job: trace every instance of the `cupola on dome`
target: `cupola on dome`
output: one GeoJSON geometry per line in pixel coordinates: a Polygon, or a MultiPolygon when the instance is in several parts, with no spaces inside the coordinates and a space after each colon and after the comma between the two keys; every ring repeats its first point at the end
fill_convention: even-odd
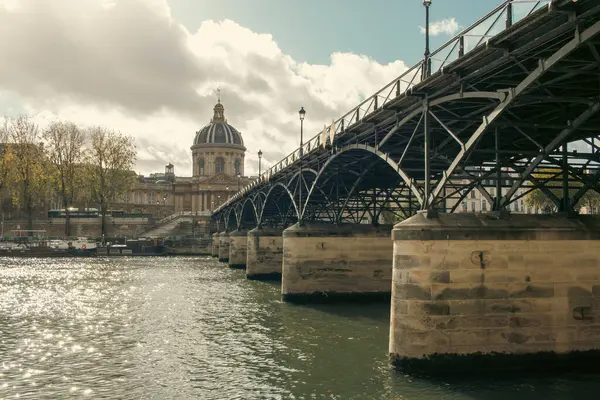
{"type": "Polygon", "coordinates": [[[242,137],[239,131],[227,122],[224,116],[224,108],[220,101],[214,106],[214,114],[211,122],[196,133],[193,145],[194,147],[206,145],[213,146],[223,146],[240,148],[245,150],[242,137]]]}

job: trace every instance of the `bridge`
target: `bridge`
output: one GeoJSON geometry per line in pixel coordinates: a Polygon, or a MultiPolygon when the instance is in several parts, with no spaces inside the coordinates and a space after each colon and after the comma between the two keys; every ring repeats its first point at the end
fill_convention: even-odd
{"type": "Polygon", "coordinates": [[[576,211],[588,190],[600,192],[600,152],[596,141],[600,120],[600,0],[517,1],[509,0],[500,5],[294,151],[220,206],[212,217],[220,233],[216,234],[212,251],[231,266],[246,267],[248,277],[282,276],[282,295],[287,300],[355,295],[392,296],[390,355],[396,365],[420,365],[434,355],[489,354],[567,353],[574,349],[589,351],[600,348],[600,339],[572,321],[585,321],[600,326],[600,309],[594,295],[600,295],[600,275],[596,273],[600,257],[600,225],[595,216],[578,215],[576,211]],[[505,212],[511,204],[535,191],[546,196],[556,212],[552,215],[516,215],[505,212]],[[490,214],[454,213],[474,190],[490,203],[490,214]]]}

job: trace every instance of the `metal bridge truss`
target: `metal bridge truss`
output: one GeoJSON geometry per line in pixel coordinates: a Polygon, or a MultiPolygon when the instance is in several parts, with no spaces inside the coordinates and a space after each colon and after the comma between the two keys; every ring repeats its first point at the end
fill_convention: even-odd
{"type": "Polygon", "coordinates": [[[214,213],[220,228],[231,229],[261,225],[288,226],[298,221],[357,222],[377,222],[384,211],[405,219],[419,210],[453,212],[472,190],[478,190],[494,210],[501,210],[537,188],[561,211],[571,212],[588,189],[600,192],[600,149],[595,140],[600,128],[600,2],[596,0],[536,2],[533,9],[519,22],[512,24],[515,1],[508,1],[432,54],[432,59],[422,61],[336,122],[333,141],[328,132],[319,134],[231,198],[214,213]],[[465,52],[465,44],[478,31],[481,40],[470,52],[465,52]],[[503,15],[506,24],[501,32],[489,38],[503,15]],[[577,141],[585,144],[582,149],[568,144],[577,141]],[[445,53],[458,55],[450,62],[450,55],[440,58],[445,53]],[[536,174],[542,169],[554,173],[536,174]]]}

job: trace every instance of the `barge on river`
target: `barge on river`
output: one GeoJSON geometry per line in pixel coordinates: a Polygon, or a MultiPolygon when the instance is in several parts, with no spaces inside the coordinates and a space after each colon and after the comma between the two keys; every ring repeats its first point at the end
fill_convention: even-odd
{"type": "Polygon", "coordinates": [[[10,240],[4,240],[0,241],[0,257],[79,257],[102,256],[160,256],[168,254],[168,248],[163,243],[157,239],[148,239],[144,238],[125,240],[121,243],[101,243],[83,237],[79,237],[74,239],[50,239],[38,236],[17,236],[10,240]]]}

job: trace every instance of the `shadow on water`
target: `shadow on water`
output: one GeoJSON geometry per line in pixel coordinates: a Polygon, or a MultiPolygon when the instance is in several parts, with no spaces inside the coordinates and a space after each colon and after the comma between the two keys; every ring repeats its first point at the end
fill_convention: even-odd
{"type": "Polygon", "coordinates": [[[596,386],[600,378],[600,372],[596,367],[596,371],[573,370],[569,371],[561,370],[550,371],[546,369],[496,372],[484,371],[460,375],[443,376],[419,374],[406,375],[400,371],[393,372],[395,382],[405,380],[418,392],[420,388],[439,388],[446,395],[441,398],[484,400],[503,400],[507,399],[516,400],[547,399],[557,400],[578,399],[588,399],[597,398],[596,386]]]}
{"type": "Polygon", "coordinates": [[[332,314],[338,317],[341,317],[353,320],[367,319],[382,323],[389,322],[390,318],[390,305],[380,302],[368,303],[361,303],[351,302],[347,303],[339,302],[329,304],[324,303],[314,304],[305,304],[295,305],[298,307],[313,310],[322,313],[332,314]]]}

